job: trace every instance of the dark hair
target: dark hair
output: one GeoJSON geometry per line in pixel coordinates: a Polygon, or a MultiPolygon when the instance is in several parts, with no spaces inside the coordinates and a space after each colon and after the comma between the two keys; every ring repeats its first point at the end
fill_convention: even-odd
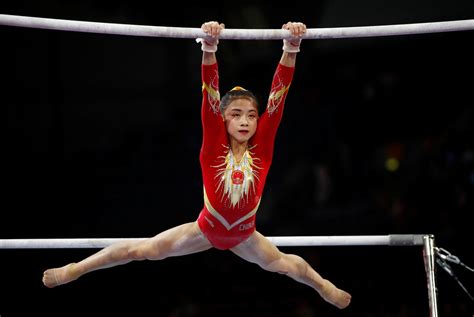
{"type": "Polygon", "coordinates": [[[228,105],[235,100],[240,99],[246,99],[252,102],[253,102],[257,109],[257,112],[259,112],[259,104],[257,99],[255,95],[250,91],[243,88],[239,86],[236,86],[225,94],[221,99],[220,104],[220,110],[222,114],[223,114],[228,105]]]}

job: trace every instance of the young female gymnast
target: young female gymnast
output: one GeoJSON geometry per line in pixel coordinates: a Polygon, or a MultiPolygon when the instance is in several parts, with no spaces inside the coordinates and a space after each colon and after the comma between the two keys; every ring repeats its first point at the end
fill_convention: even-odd
{"type": "Polygon", "coordinates": [[[93,271],[141,260],[161,260],[168,257],[185,255],[207,250],[213,247],[222,250],[229,250],[247,261],[257,264],[265,270],[285,274],[294,279],[315,289],[323,299],[341,309],[347,307],[351,300],[351,295],[337,287],[328,280],[323,278],[303,259],[296,255],[283,253],[265,237],[256,230],[255,223],[256,214],[262,195],[266,179],[272,160],[275,136],[282,117],[285,99],[293,77],[296,58],[302,38],[306,30],[305,24],[297,22],[289,22],[283,25],[283,29],[289,30],[291,37],[283,40],[283,52],[275,72],[265,111],[259,116],[257,100],[253,93],[241,87],[237,86],[220,98],[219,89],[219,76],[216,54],[219,36],[225,25],[214,21],[203,23],[202,29],[208,36],[199,40],[203,52],[201,69],[202,81],[202,113],[203,139],[200,154],[200,163],[202,168],[204,205],[196,221],[183,224],[160,233],[153,237],[139,241],[126,241],[111,245],[77,263],[71,263],[62,267],[45,270],[43,277],[43,284],[49,288],[71,282],[83,275],[93,271]]]}

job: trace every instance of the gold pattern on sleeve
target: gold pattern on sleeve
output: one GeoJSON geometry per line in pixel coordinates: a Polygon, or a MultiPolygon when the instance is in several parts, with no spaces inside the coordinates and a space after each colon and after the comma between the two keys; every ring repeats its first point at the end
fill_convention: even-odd
{"type": "Polygon", "coordinates": [[[209,85],[205,82],[202,83],[202,90],[207,92],[208,96],[208,101],[212,109],[212,110],[215,114],[219,113],[220,97],[220,93],[218,89],[218,76],[216,73],[215,76],[210,80],[209,85]]]}
{"type": "Polygon", "coordinates": [[[268,99],[267,106],[267,112],[270,117],[277,110],[281,103],[285,94],[288,90],[290,86],[290,83],[286,86],[280,75],[278,70],[274,77],[274,80],[272,84],[272,88],[268,99]]]}
{"type": "Polygon", "coordinates": [[[269,115],[272,115],[278,108],[282,100],[282,98],[285,94],[289,88],[289,86],[286,86],[282,84],[281,86],[278,86],[273,89],[272,90],[269,97],[267,105],[267,111],[269,115]]]}

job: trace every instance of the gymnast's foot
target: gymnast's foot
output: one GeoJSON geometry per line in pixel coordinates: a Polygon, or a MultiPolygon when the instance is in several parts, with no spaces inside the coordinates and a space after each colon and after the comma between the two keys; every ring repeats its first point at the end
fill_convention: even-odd
{"type": "Polygon", "coordinates": [[[43,274],[43,280],[42,278],[43,283],[46,287],[51,288],[68,283],[75,280],[79,277],[74,271],[74,267],[75,263],[71,263],[59,268],[55,268],[46,270],[43,274]]]}
{"type": "Polygon", "coordinates": [[[351,298],[350,294],[338,288],[328,280],[325,280],[325,284],[319,292],[323,299],[332,304],[340,309],[344,309],[350,304],[351,298]]]}

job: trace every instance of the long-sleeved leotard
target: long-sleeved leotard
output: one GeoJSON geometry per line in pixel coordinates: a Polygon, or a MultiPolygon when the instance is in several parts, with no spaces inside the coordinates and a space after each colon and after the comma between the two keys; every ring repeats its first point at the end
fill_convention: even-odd
{"type": "Polygon", "coordinates": [[[231,150],[224,121],[219,109],[220,99],[218,65],[216,63],[211,65],[202,65],[202,111],[203,140],[200,155],[200,162],[202,171],[204,188],[204,206],[198,217],[199,227],[214,247],[221,249],[230,249],[246,239],[255,231],[255,217],[262,195],[266,179],[272,160],[275,136],[283,114],[285,99],[293,77],[294,68],[278,64],[273,79],[266,109],[259,119],[255,135],[250,139],[248,148],[240,162],[236,161],[231,150]]]}

